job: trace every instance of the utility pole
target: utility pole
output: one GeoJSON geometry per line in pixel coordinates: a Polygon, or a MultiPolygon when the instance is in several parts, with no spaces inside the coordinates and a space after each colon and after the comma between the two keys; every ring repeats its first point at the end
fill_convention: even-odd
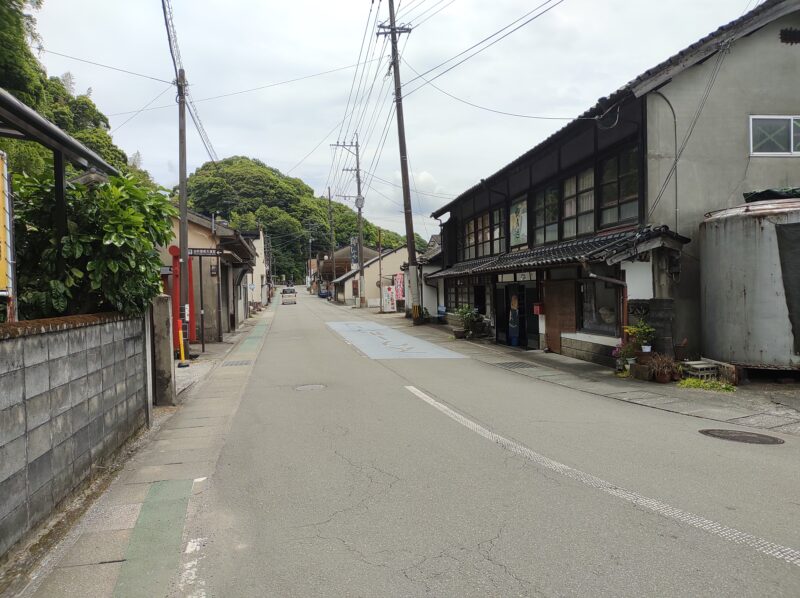
{"type": "MultiPolygon", "coordinates": [[[[396,24],[394,0],[389,0],[390,23],[389,32],[391,38],[392,66],[395,88],[396,116],[397,120],[404,210],[408,257],[409,273],[412,303],[412,315],[414,324],[421,324],[420,292],[417,279],[418,275],[410,191],[407,150],[406,144],[402,98],[402,88],[399,69],[399,60],[397,39],[399,33],[410,33],[410,28],[398,28],[396,24]]],[[[379,27],[386,29],[385,25],[379,27]]]]}
{"type": "Polygon", "coordinates": [[[332,205],[331,192],[330,187],[328,187],[328,197],[329,219],[331,234],[331,250],[332,268],[331,283],[337,278],[336,274],[335,239],[335,228],[332,205]]]}
{"type": "Polygon", "coordinates": [[[383,285],[382,272],[382,231],[379,227],[378,232],[378,242],[379,264],[379,312],[383,314],[383,293],[382,289],[383,285]]]}
{"type": "Polygon", "coordinates": [[[364,198],[362,194],[360,170],[360,155],[358,138],[356,133],[354,143],[343,143],[331,144],[336,147],[341,147],[354,154],[356,159],[356,169],[343,169],[343,171],[355,172],[357,185],[357,194],[355,197],[355,203],[358,215],[358,251],[359,273],[359,307],[366,307],[366,299],[364,289],[364,270],[363,247],[363,227],[362,212],[364,205],[364,198]],[[351,148],[355,149],[354,153],[351,148]]]}
{"type": "Polygon", "coordinates": [[[185,337],[188,341],[188,328],[190,319],[188,302],[189,290],[188,231],[188,209],[186,180],[187,176],[186,141],[186,88],[185,71],[181,67],[178,71],[177,87],[179,111],[179,248],[180,270],[180,310],[186,332],[185,337]]]}

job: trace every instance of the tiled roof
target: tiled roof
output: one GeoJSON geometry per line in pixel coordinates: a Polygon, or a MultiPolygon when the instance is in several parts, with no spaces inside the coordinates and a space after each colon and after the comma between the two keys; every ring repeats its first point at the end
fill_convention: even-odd
{"type": "Polygon", "coordinates": [[[441,255],[441,235],[436,234],[436,235],[431,236],[425,251],[419,256],[418,261],[421,264],[425,264],[429,263],[436,258],[441,255]]]}
{"type": "Polygon", "coordinates": [[[458,263],[448,269],[429,275],[428,279],[479,274],[509,272],[558,265],[578,264],[584,261],[601,262],[616,254],[633,248],[639,244],[664,235],[685,244],[691,240],[669,230],[667,226],[647,226],[615,230],[588,237],[547,245],[528,250],[458,263]]]}
{"type": "Polygon", "coordinates": [[[494,173],[460,194],[454,199],[432,213],[432,217],[439,217],[461,200],[507,170],[532,157],[555,139],[564,135],[578,125],[582,120],[601,117],[628,96],[639,97],[688,68],[716,53],[725,42],[733,41],[774,20],[800,9],[800,0],[766,0],[752,10],[735,20],[721,27],[659,64],[649,69],[608,96],[598,99],[595,105],[528,151],[494,173]]]}
{"type": "Polygon", "coordinates": [[[426,277],[428,279],[434,279],[457,276],[467,276],[474,272],[479,268],[488,265],[498,260],[497,256],[491,256],[458,263],[451,267],[431,274],[426,277]]]}

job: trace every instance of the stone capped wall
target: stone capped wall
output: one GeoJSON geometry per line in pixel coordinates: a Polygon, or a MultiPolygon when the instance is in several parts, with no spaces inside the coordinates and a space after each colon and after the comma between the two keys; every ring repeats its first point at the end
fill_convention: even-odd
{"type": "Polygon", "coordinates": [[[143,320],[112,314],[89,315],[0,325],[0,556],[39,523],[91,473],[91,468],[117,449],[145,423],[146,404],[143,320]]]}

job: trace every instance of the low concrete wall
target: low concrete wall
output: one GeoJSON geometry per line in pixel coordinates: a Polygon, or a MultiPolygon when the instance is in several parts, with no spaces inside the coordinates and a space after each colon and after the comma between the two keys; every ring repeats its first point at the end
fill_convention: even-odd
{"type": "Polygon", "coordinates": [[[561,337],[561,353],[566,356],[610,367],[615,367],[616,360],[612,355],[614,347],[586,341],[561,337]]]}
{"type": "Polygon", "coordinates": [[[142,318],[128,319],[115,313],[42,320],[0,325],[0,556],[39,523],[91,473],[92,466],[117,449],[145,423],[147,397],[142,318]]]}

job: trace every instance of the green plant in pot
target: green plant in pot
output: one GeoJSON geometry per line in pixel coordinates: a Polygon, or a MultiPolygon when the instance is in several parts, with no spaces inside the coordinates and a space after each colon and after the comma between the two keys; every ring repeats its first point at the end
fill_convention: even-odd
{"type": "Polygon", "coordinates": [[[652,347],[651,343],[655,337],[656,330],[643,319],[641,319],[634,325],[625,327],[624,331],[634,343],[640,346],[642,351],[643,352],[647,353],[651,351],[652,347]]]}
{"type": "Polygon", "coordinates": [[[473,335],[476,325],[480,320],[480,316],[471,306],[460,306],[455,312],[456,317],[460,320],[462,326],[462,330],[454,329],[454,336],[457,338],[469,338],[473,335]]]}
{"type": "Polygon", "coordinates": [[[662,354],[654,353],[649,362],[649,368],[656,381],[660,383],[666,383],[670,382],[677,371],[677,365],[673,358],[662,354]]]}

